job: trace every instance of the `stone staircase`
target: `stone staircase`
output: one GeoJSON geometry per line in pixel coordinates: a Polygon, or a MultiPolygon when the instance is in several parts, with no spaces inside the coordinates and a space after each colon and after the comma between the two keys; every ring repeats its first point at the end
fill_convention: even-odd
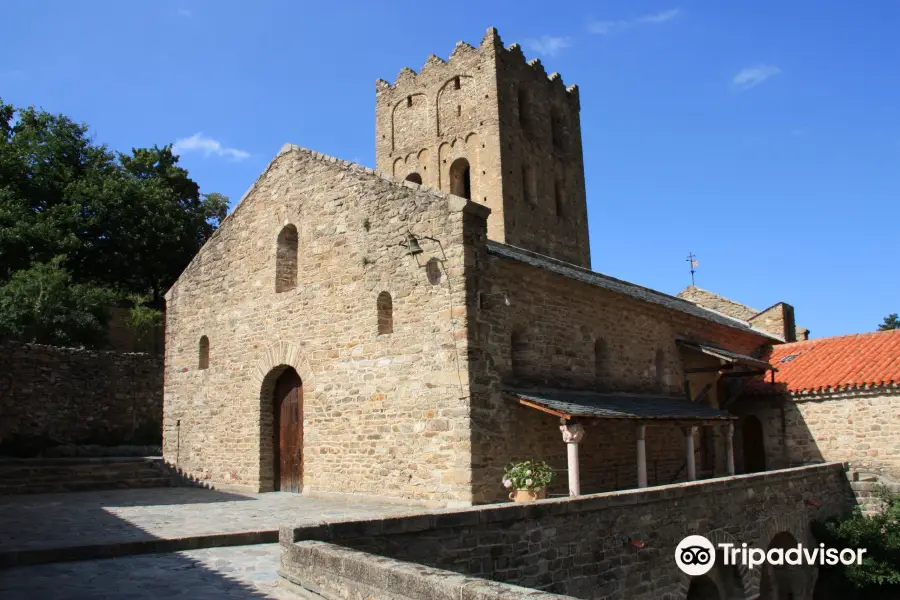
{"type": "Polygon", "coordinates": [[[895,493],[900,493],[900,483],[880,474],[857,471],[849,471],[848,476],[851,488],[864,515],[872,516],[881,512],[881,503],[878,496],[879,489],[883,487],[895,493]]]}
{"type": "Polygon", "coordinates": [[[104,457],[100,458],[30,458],[26,459],[0,458],[0,494],[25,494],[137,488],[168,487],[173,485],[173,478],[160,457],[104,457]]]}

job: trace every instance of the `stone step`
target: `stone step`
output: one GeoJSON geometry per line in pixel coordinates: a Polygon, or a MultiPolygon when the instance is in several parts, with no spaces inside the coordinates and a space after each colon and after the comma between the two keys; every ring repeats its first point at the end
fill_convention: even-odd
{"type": "Polygon", "coordinates": [[[160,459],[152,458],[111,458],[22,459],[0,459],[0,494],[20,494],[158,487],[167,487],[173,485],[173,479],[160,459]]]}

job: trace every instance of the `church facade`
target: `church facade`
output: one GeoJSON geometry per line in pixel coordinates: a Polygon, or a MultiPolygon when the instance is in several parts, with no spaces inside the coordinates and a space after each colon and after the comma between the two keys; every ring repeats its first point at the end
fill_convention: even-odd
{"type": "Polygon", "coordinates": [[[517,45],[506,47],[492,28],[476,48],[460,42],[447,61],[431,56],[419,73],[404,68],[394,84],[376,83],[376,167],[375,171],[292,145],[283,148],[167,294],[164,420],[164,458],[190,477],[212,484],[261,491],[355,494],[454,506],[506,499],[500,476],[509,461],[546,460],[560,472],[550,494],[599,492],[731,474],[744,468],[733,449],[734,418],[727,410],[746,381],[771,371],[761,356],[793,334],[792,317],[753,322],[591,271],[577,89],[523,56],[517,45]]]}

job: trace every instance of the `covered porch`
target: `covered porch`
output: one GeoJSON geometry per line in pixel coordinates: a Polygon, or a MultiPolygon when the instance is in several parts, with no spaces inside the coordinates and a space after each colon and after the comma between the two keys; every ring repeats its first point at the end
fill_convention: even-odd
{"type": "MultiPolygon", "coordinates": [[[[648,441],[658,431],[669,438],[673,429],[679,431],[682,441],[679,456],[671,457],[682,463],[674,478],[691,481],[704,477],[735,475],[733,436],[735,417],[722,410],[713,408],[702,402],[692,402],[684,398],[657,394],[603,393],[598,392],[554,389],[520,389],[504,387],[504,396],[510,401],[529,409],[558,417],[561,442],[565,444],[568,479],[568,495],[575,496],[582,495],[582,460],[586,458],[594,463],[607,457],[579,456],[590,425],[608,425],[619,431],[628,428],[634,432],[633,452],[635,469],[637,487],[641,488],[649,486],[647,448],[648,441]],[[718,460],[716,447],[724,446],[724,460],[718,460]],[[698,470],[697,453],[701,456],[698,470]]],[[[617,448],[609,459],[621,454],[623,448],[617,448]]],[[[607,427],[595,428],[597,432],[608,431],[607,427]]],[[[655,484],[661,484],[657,476],[655,484]]]]}

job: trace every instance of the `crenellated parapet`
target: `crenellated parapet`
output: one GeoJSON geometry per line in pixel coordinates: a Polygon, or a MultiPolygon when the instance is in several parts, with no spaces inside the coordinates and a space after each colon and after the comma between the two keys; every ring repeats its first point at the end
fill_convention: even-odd
{"type": "Polygon", "coordinates": [[[515,64],[532,69],[537,78],[546,79],[551,85],[558,85],[562,92],[571,92],[573,87],[566,88],[559,74],[555,73],[548,76],[539,58],[528,60],[521,46],[515,42],[504,48],[502,40],[496,28],[490,26],[477,48],[464,41],[458,41],[446,60],[434,54],[430,55],[418,73],[409,67],[403,67],[392,84],[384,79],[376,80],[376,92],[380,94],[385,93],[392,96],[426,86],[430,83],[427,79],[444,72],[454,72],[469,68],[472,63],[489,58],[495,60],[500,57],[507,66],[515,64]],[[425,75],[426,81],[421,81],[425,75]]]}

